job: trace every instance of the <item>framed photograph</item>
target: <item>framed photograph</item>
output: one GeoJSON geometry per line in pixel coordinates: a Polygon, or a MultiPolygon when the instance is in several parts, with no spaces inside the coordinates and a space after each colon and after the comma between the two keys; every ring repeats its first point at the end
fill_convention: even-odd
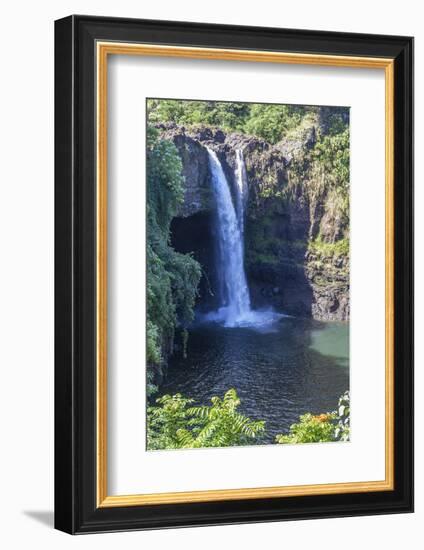
{"type": "Polygon", "coordinates": [[[55,250],[56,306],[55,345],[55,526],[62,531],[78,533],[404,512],[413,510],[413,319],[412,270],[413,38],[405,37],[72,16],[55,23],[55,250]]]}

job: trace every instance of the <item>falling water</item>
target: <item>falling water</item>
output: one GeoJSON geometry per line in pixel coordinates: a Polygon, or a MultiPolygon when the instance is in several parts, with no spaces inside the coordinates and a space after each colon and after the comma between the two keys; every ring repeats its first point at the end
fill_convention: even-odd
{"type": "Polygon", "coordinates": [[[221,280],[223,292],[221,299],[222,306],[219,311],[219,315],[224,321],[226,326],[236,326],[248,317],[251,310],[249,292],[244,267],[244,245],[243,233],[244,223],[243,172],[240,166],[243,161],[242,156],[237,155],[237,162],[238,166],[237,177],[236,199],[237,211],[234,207],[229,185],[220,162],[215,152],[207,148],[212,179],[212,183],[217,209],[217,219],[218,247],[219,253],[217,271],[221,280]]]}
{"type": "Polygon", "coordinates": [[[244,265],[244,214],[247,196],[247,178],[243,155],[241,150],[236,150],[235,190],[235,207],[229,185],[221,164],[215,152],[207,147],[212,184],[217,210],[217,271],[219,279],[221,306],[217,311],[211,312],[202,317],[206,321],[223,322],[225,327],[256,327],[260,329],[269,331],[270,326],[286,315],[274,312],[272,308],[261,310],[252,310],[244,265]]]}
{"type": "Polygon", "coordinates": [[[237,187],[236,193],[237,209],[237,216],[239,224],[241,237],[244,244],[244,210],[246,202],[247,196],[247,178],[245,165],[241,149],[236,149],[236,168],[235,172],[237,187]]]}

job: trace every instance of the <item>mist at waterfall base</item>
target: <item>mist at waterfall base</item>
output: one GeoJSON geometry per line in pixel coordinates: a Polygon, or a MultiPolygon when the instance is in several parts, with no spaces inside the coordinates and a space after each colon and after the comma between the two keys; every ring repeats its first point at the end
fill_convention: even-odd
{"type": "Polygon", "coordinates": [[[215,152],[208,148],[211,182],[216,204],[216,257],[218,277],[219,309],[198,315],[189,330],[189,336],[186,353],[177,352],[170,358],[167,373],[159,391],[160,395],[181,393],[192,398],[199,404],[208,405],[213,396],[222,397],[228,389],[235,388],[241,401],[240,411],[254,420],[266,420],[266,434],[252,443],[259,444],[275,443],[275,435],[288,431],[291,425],[299,420],[299,416],[308,412],[315,414],[335,410],[339,396],[349,388],[349,329],[347,323],[327,323],[287,316],[270,308],[266,310],[252,310],[244,264],[244,212],[247,196],[246,172],[241,151],[236,151],[236,168],[232,193],[221,164],[215,152]]]}

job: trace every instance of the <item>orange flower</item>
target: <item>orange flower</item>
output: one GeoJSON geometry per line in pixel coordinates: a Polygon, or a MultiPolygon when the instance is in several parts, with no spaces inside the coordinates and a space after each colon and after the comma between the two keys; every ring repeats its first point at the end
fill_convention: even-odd
{"type": "Polygon", "coordinates": [[[327,414],[321,414],[314,417],[314,418],[317,422],[321,423],[325,422],[329,419],[329,415],[327,414]]]}

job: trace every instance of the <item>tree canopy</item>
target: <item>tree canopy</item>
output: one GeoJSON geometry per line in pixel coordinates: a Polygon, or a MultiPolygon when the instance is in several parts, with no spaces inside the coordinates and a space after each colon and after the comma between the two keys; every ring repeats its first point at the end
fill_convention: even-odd
{"type": "Polygon", "coordinates": [[[170,122],[188,126],[203,125],[219,128],[226,131],[233,131],[257,136],[273,144],[284,138],[287,132],[296,128],[305,118],[318,116],[319,108],[314,106],[242,103],[211,101],[172,100],[149,99],[147,105],[149,123],[170,122]]]}

